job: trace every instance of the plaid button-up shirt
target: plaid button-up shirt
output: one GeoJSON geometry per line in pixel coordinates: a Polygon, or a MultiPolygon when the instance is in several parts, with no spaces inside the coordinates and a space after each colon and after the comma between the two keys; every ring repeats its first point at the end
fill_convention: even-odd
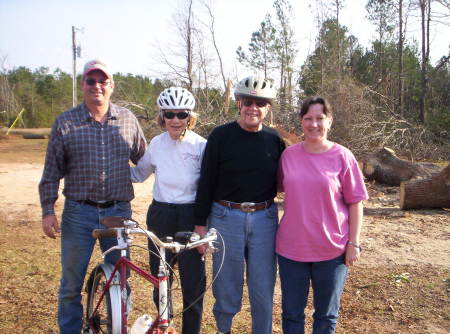
{"type": "Polygon", "coordinates": [[[66,198],[73,200],[112,201],[129,201],[134,198],[133,186],[130,179],[129,160],[136,164],[145,152],[146,142],[141,128],[135,116],[127,109],[111,104],[107,114],[107,121],[103,124],[94,120],[85,104],[83,103],[61,114],[54,123],[48,145],[43,175],[39,185],[39,192],[43,216],[54,214],[54,204],[58,196],[60,179],[64,178],[64,188],[63,193],[66,198]]]}

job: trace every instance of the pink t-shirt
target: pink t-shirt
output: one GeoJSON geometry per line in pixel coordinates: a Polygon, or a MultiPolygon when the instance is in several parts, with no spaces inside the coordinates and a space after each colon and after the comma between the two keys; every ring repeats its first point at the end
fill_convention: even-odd
{"type": "Polygon", "coordinates": [[[322,153],[310,153],[304,150],[303,144],[300,143],[289,147],[283,152],[280,162],[280,183],[285,191],[284,213],[279,226],[276,239],[276,252],[280,255],[295,261],[310,262],[325,261],[336,257],[343,253],[348,239],[349,226],[348,221],[348,205],[359,202],[368,198],[362,174],[355,158],[350,150],[338,144],[334,143],[331,149],[322,153]]]}

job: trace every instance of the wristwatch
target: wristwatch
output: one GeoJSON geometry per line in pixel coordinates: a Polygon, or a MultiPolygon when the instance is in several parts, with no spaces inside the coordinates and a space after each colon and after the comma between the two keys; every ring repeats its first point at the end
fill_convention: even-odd
{"type": "Polygon", "coordinates": [[[353,246],[353,247],[357,248],[361,251],[362,251],[362,247],[359,245],[351,241],[348,241],[348,244],[353,246]]]}

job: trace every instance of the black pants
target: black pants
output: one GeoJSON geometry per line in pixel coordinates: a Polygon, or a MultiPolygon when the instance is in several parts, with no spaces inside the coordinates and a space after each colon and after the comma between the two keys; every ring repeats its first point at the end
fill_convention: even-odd
{"type": "MultiPolygon", "coordinates": [[[[171,266],[178,262],[179,272],[183,297],[183,308],[190,306],[183,314],[182,329],[182,334],[199,334],[201,325],[203,305],[203,294],[205,290],[206,280],[204,263],[201,259],[201,256],[195,248],[178,254],[174,254],[169,251],[166,252],[166,260],[171,266]],[[196,299],[199,300],[193,304],[196,299]]],[[[159,237],[173,236],[177,231],[193,231],[195,225],[193,204],[172,204],[153,201],[149,208],[147,215],[147,227],[159,237]]],[[[150,252],[150,267],[152,275],[156,276],[158,272],[159,262],[159,257],[150,252]]],[[[154,289],[153,294],[154,303],[158,306],[159,294],[158,289],[154,289]]],[[[157,254],[155,247],[151,241],[149,241],[149,249],[157,254]]],[[[170,278],[170,284],[172,281],[172,272],[170,278]]]]}

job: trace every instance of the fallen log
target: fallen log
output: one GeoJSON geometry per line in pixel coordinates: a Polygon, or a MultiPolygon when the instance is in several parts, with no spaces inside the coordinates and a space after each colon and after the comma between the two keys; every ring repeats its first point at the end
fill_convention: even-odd
{"type": "Polygon", "coordinates": [[[374,180],[379,183],[391,186],[399,186],[401,182],[419,178],[427,178],[439,172],[441,168],[435,164],[414,162],[409,161],[398,158],[393,150],[385,147],[377,152],[372,153],[366,156],[363,161],[363,166],[362,170],[364,175],[368,181],[374,180]]]}
{"type": "Polygon", "coordinates": [[[48,139],[49,137],[49,135],[41,134],[24,134],[21,136],[25,139],[48,139]]]}
{"type": "Polygon", "coordinates": [[[413,180],[406,182],[402,182],[400,186],[400,207],[402,210],[428,208],[450,208],[450,165],[447,165],[441,172],[425,179],[413,180]]]}

